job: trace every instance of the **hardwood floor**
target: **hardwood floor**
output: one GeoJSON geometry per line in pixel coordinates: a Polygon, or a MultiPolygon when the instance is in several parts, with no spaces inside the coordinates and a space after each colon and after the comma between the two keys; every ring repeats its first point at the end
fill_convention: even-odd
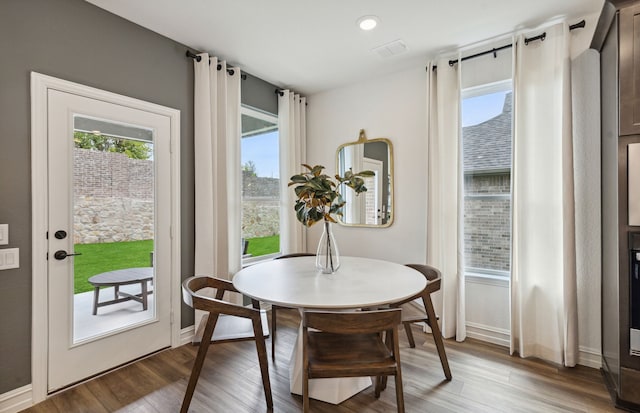
{"type": "MultiPolygon", "coordinates": [[[[469,339],[462,344],[448,339],[445,344],[453,378],[451,382],[446,381],[431,336],[421,332],[419,326],[414,326],[416,349],[409,349],[405,334],[401,334],[401,354],[406,412],[622,412],[613,407],[599,371],[581,366],[572,369],[559,367],[541,361],[511,357],[506,349],[469,339]]],[[[59,393],[25,411],[31,413],[90,413],[111,412],[166,413],[179,411],[197,347],[186,345],[175,349],[167,350],[59,393]]],[[[249,341],[211,345],[189,412],[251,413],[267,411],[254,342],[249,341]]],[[[275,362],[270,364],[270,376],[274,401],[274,412],[301,412],[302,398],[289,392],[288,361],[297,332],[299,318],[296,311],[279,311],[275,362]]],[[[368,412],[396,412],[395,389],[392,379],[379,399],[375,399],[371,387],[338,406],[311,400],[311,412],[363,413],[368,412]]]]}

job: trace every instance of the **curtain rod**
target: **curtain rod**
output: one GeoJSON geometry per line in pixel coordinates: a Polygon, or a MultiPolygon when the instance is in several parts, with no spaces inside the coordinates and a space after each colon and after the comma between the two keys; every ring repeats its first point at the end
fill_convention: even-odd
{"type": "MultiPolygon", "coordinates": [[[[495,48],[468,56],[464,57],[459,60],[463,62],[467,60],[475,58],[488,54],[493,54],[495,59],[497,56],[497,52],[512,47],[512,44],[508,44],[503,46],[495,48]]],[[[541,34],[530,38],[525,38],[524,41],[525,45],[527,45],[531,42],[539,40],[543,42],[546,38],[546,31],[541,34]]],[[[580,28],[584,28],[586,25],[585,19],[575,24],[569,26],[569,30],[572,30],[580,28]]],[[[459,62],[458,58],[457,59],[449,60],[449,66],[452,66],[459,62]]],[[[434,71],[438,66],[433,66],[434,71]]],[[[428,65],[426,69],[428,72],[428,65]]]]}
{"type": "MultiPolygon", "coordinates": [[[[186,52],[186,56],[195,60],[199,63],[201,61],[202,57],[195,54],[188,50],[186,52]]],[[[235,70],[231,68],[227,68],[227,73],[232,76],[235,72],[235,70]]],[[[222,69],[222,65],[218,63],[217,68],[218,71],[222,69]]],[[[246,76],[245,74],[241,74],[241,78],[242,80],[246,80],[246,76]]]]}
{"type": "MultiPolygon", "coordinates": [[[[280,96],[280,97],[284,96],[284,89],[276,88],[274,92],[276,94],[280,96]]],[[[305,102],[305,106],[308,106],[308,102],[305,102]]],[[[302,98],[300,98],[300,101],[302,101],[302,98]]]]}

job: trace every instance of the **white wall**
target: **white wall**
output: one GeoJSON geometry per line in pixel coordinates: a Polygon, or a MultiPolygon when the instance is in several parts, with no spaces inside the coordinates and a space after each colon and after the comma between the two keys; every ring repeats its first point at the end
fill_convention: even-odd
{"type": "MultiPolygon", "coordinates": [[[[400,263],[426,263],[426,190],[427,176],[426,153],[427,148],[426,121],[426,79],[425,65],[376,79],[309,96],[307,112],[307,164],[323,164],[331,175],[336,171],[335,151],[339,145],[356,140],[360,129],[364,128],[369,138],[385,137],[390,139],[394,148],[394,196],[395,220],[389,228],[378,229],[335,226],[335,234],[341,254],[384,259],[400,263]]],[[[467,335],[508,346],[509,318],[509,289],[507,284],[489,280],[467,279],[467,335]]],[[[592,272],[587,275],[579,273],[579,315],[581,364],[598,367],[600,346],[599,277],[592,272]]],[[[586,16],[587,28],[573,31],[571,55],[575,57],[588,48],[598,16],[586,16]]],[[[321,228],[317,226],[308,230],[308,249],[313,252],[319,240],[321,228]]],[[[436,297],[435,307],[440,307],[440,298],[436,297]]],[[[576,205],[582,205],[580,200],[576,200],[576,205]]]]}
{"type": "MultiPolygon", "coordinates": [[[[340,254],[384,259],[399,263],[425,263],[426,257],[426,149],[426,69],[422,66],[411,70],[398,73],[371,81],[325,92],[308,97],[307,118],[307,163],[325,165],[327,174],[332,175],[336,173],[336,150],[341,144],[356,141],[360,129],[364,129],[369,139],[386,137],[392,142],[394,154],[394,223],[388,228],[364,228],[335,226],[335,234],[340,254]]],[[[321,227],[317,225],[308,230],[308,248],[314,252],[321,234],[321,227]]]]}

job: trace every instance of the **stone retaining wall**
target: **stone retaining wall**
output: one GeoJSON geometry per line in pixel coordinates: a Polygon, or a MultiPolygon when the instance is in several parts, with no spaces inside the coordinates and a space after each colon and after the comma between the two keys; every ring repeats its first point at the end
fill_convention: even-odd
{"type": "Polygon", "coordinates": [[[132,241],[154,239],[154,210],[153,200],[144,200],[128,198],[98,198],[90,196],[76,196],[74,208],[74,243],[86,244],[93,243],[132,241]]]}
{"type": "Polygon", "coordinates": [[[243,202],[242,235],[245,239],[257,237],[265,237],[279,234],[279,199],[266,197],[244,197],[243,202]]]}
{"type": "MultiPolygon", "coordinates": [[[[74,243],[94,243],[130,241],[152,239],[154,235],[153,178],[153,161],[132,159],[123,154],[103,152],[74,148],[74,243]]],[[[243,237],[248,238],[272,236],[279,234],[279,180],[275,178],[245,177],[243,191],[243,237]]]]}
{"type": "Polygon", "coordinates": [[[153,161],[132,159],[123,154],[74,148],[74,244],[131,241],[151,239],[154,237],[153,168],[153,161]]]}

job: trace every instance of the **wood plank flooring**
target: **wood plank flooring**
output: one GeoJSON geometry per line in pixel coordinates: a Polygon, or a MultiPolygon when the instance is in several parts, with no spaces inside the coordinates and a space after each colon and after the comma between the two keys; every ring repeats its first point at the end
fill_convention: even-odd
{"type": "MultiPolygon", "coordinates": [[[[401,353],[406,411],[443,413],[482,412],[622,412],[613,407],[599,371],[581,366],[569,369],[536,360],[511,357],[506,349],[469,339],[462,344],[448,339],[445,344],[453,376],[452,382],[446,382],[431,335],[422,333],[417,325],[414,329],[416,349],[409,349],[405,335],[401,334],[401,353]]],[[[103,412],[172,413],[179,410],[197,348],[190,345],[164,351],[54,395],[43,402],[24,411],[30,413],[99,413],[103,412]]],[[[264,399],[254,342],[249,341],[211,345],[189,412],[206,413],[251,413],[267,411],[264,399]]],[[[278,333],[275,364],[269,360],[275,412],[301,412],[301,397],[289,393],[288,362],[297,332],[299,318],[296,311],[278,311],[278,333]]],[[[337,406],[311,399],[311,412],[363,413],[396,412],[394,382],[390,379],[388,386],[379,399],[375,399],[371,387],[337,406]]]]}

